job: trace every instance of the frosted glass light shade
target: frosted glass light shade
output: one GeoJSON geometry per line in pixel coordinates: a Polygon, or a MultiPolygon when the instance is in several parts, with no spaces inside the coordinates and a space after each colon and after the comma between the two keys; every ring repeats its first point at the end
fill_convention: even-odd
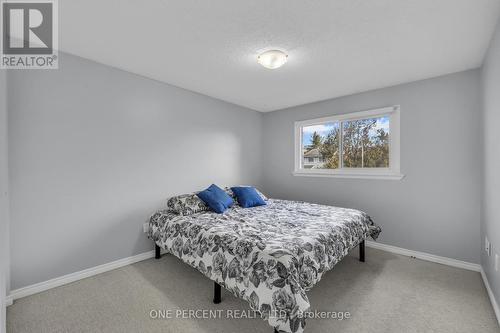
{"type": "Polygon", "coordinates": [[[258,58],[257,62],[263,66],[264,67],[270,69],[275,69],[280,67],[286,63],[287,61],[288,55],[282,51],[278,50],[269,50],[259,55],[258,58]]]}

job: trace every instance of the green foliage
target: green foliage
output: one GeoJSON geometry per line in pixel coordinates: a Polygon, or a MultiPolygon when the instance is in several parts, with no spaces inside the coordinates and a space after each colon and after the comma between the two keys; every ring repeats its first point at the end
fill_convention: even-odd
{"type": "MultiPolygon", "coordinates": [[[[377,123],[377,119],[366,119],[343,122],[342,145],[343,143],[343,167],[350,168],[372,168],[389,167],[389,134],[382,129],[378,129],[374,133],[374,129],[377,123]]],[[[330,169],[339,168],[340,127],[336,127],[325,136],[324,140],[319,139],[320,144],[319,149],[325,161],[322,167],[330,169]]]]}
{"type": "Polygon", "coordinates": [[[315,131],[312,136],[311,139],[311,149],[318,148],[322,145],[322,139],[320,135],[315,131]]]}
{"type": "Polygon", "coordinates": [[[331,169],[335,169],[339,167],[339,150],[340,134],[339,129],[340,128],[336,127],[326,135],[325,139],[319,150],[321,155],[323,156],[324,160],[323,168],[331,169]]]}

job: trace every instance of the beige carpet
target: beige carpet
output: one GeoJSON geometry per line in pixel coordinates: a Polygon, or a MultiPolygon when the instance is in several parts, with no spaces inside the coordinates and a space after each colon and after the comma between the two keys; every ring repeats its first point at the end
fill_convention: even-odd
{"type": "MultiPolygon", "coordinates": [[[[248,305],[223,290],[223,302],[217,306],[211,303],[213,288],[212,282],[171,255],[165,255],[159,260],[151,259],[18,300],[7,311],[7,332],[206,332],[229,333],[274,332],[262,319],[150,319],[150,310],[200,309],[221,309],[227,314],[226,310],[248,310],[248,305]]],[[[332,319],[316,319],[308,321],[305,332],[379,332],[383,333],[420,332],[500,332],[495,316],[479,273],[458,269],[367,248],[367,263],[361,263],[353,256],[347,257],[316,286],[308,294],[314,310],[335,311],[349,311],[352,317],[341,321],[332,319]]]]}

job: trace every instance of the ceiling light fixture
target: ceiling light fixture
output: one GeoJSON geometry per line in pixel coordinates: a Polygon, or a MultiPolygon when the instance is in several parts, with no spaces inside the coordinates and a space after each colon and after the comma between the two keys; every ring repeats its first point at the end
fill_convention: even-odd
{"type": "Polygon", "coordinates": [[[287,61],[288,55],[282,51],[278,50],[271,50],[264,52],[258,56],[257,62],[260,64],[264,67],[270,69],[275,69],[280,67],[286,63],[287,61]]]}

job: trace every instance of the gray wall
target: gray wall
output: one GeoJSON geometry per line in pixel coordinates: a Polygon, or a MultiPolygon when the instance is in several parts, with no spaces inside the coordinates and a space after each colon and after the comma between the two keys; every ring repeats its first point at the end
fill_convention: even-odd
{"type": "Polygon", "coordinates": [[[482,126],[478,113],[481,100],[479,69],[264,114],[239,107],[76,57],[62,54],[59,71],[14,71],[9,75],[8,108],[11,217],[11,284],[14,289],[150,250],[152,246],[142,232],[142,222],[171,195],[199,189],[213,182],[221,184],[248,183],[260,185],[270,196],[358,208],[368,212],[384,228],[379,242],[471,262],[480,263],[480,232],[479,227],[481,183],[482,138],[468,133],[478,133],[482,126]],[[291,175],[293,167],[293,121],[386,106],[401,104],[401,170],[407,176],[401,181],[295,177],[291,175]]]}
{"type": "Polygon", "coordinates": [[[0,333],[5,332],[5,298],[8,285],[9,256],[8,253],[9,240],[8,233],[9,216],[8,179],[8,166],[7,159],[8,155],[7,134],[7,112],[6,79],[6,70],[0,70],[0,333]]]}
{"type": "Polygon", "coordinates": [[[480,244],[479,239],[481,147],[480,96],[480,71],[473,70],[442,77],[397,86],[269,113],[264,115],[264,148],[263,189],[269,196],[287,199],[295,199],[360,209],[370,214],[383,230],[379,241],[386,244],[476,263],[480,261],[480,244]],[[402,181],[300,177],[292,176],[294,152],[294,121],[376,108],[396,104],[401,106],[401,172],[407,175],[402,181]]]}
{"type": "Polygon", "coordinates": [[[9,156],[11,200],[11,288],[17,288],[151,250],[153,245],[142,232],[142,225],[168,196],[204,188],[213,182],[219,184],[257,184],[261,177],[262,114],[201,95],[144,78],[73,56],[61,54],[59,70],[13,71],[9,78],[8,93],[9,121],[9,156]]]}
{"type": "Polygon", "coordinates": [[[500,302],[500,272],[494,270],[494,253],[500,254],[500,218],[498,214],[498,207],[500,200],[500,177],[499,173],[500,167],[500,132],[497,125],[500,124],[500,25],[498,25],[482,70],[483,101],[484,141],[484,154],[483,213],[481,227],[481,243],[484,244],[484,239],[486,235],[491,242],[493,255],[489,258],[484,251],[481,250],[482,264],[496,298],[497,302],[500,302]]]}

